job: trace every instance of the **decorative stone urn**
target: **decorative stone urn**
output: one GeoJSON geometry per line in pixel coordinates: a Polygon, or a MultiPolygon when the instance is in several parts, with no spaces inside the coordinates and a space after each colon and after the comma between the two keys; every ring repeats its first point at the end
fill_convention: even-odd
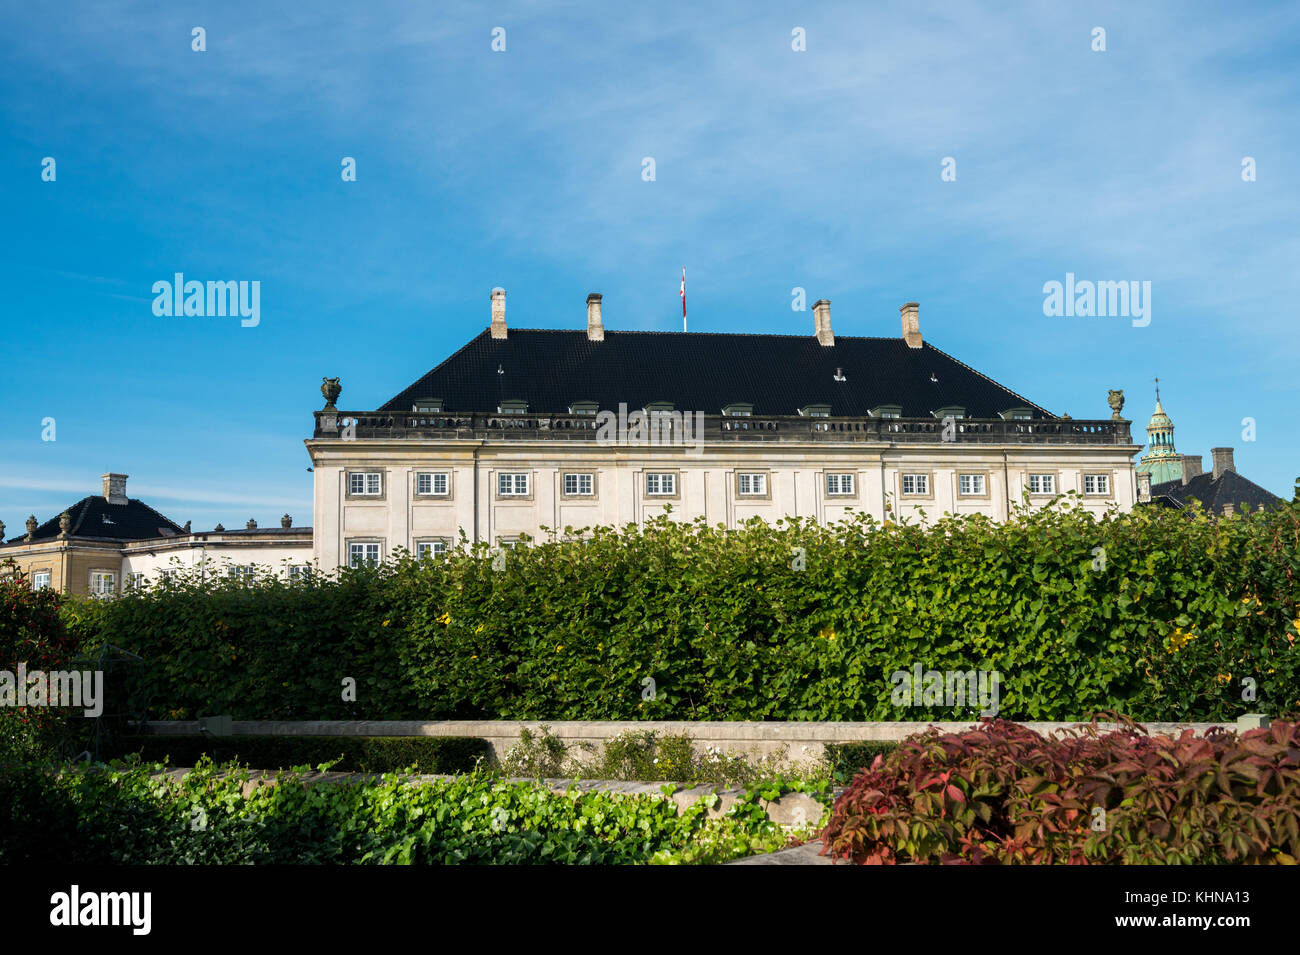
{"type": "Polygon", "coordinates": [[[213,530],[216,532],[224,532],[225,528],[222,524],[218,523],[213,530]]]}
{"type": "Polygon", "coordinates": [[[5,534],[5,525],[3,521],[0,521],[0,544],[4,544],[5,534]]]}
{"type": "Polygon", "coordinates": [[[1125,402],[1123,390],[1108,390],[1108,404],[1112,411],[1112,420],[1122,420],[1121,412],[1125,402]]]}
{"type": "Polygon", "coordinates": [[[38,523],[34,515],[30,515],[25,524],[27,532],[27,540],[31,541],[38,527],[38,523]]]}
{"type": "Polygon", "coordinates": [[[281,528],[288,529],[292,527],[292,519],[290,515],[286,513],[281,517],[281,528]]]}
{"type": "Polygon", "coordinates": [[[65,537],[69,534],[71,526],[71,518],[69,513],[66,511],[60,515],[59,522],[61,536],[65,537]]]}
{"type": "Polygon", "coordinates": [[[322,379],[321,392],[326,400],[326,404],[322,410],[327,411],[337,411],[335,403],[341,393],[340,379],[337,377],[332,378],[324,377],[322,379]]]}
{"type": "Polygon", "coordinates": [[[249,530],[257,529],[257,524],[254,519],[250,518],[246,523],[246,529],[249,530]]]}

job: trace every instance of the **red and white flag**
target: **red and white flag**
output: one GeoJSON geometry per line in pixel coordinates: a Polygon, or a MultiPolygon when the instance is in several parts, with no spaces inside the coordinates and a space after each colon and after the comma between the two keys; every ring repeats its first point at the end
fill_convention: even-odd
{"type": "Polygon", "coordinates": [[[683,266],[681,284],[681,294],[683,321],[683,331],[686,332],[686,306],[685,285],[686,271],[683,266]]]}

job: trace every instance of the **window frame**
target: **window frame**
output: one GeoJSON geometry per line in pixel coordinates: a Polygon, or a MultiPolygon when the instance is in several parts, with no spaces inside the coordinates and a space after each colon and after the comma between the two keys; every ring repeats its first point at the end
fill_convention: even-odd
{"type": "Polygon", "coordinates": [[[857,499],[860,481],[858,473],[853,471],[823,471],[822,489],[824,495],[827,499],[842,500],[857,499]],[[852,488],[847,491],[841,490],[832,492],[830,485],[832,477],[841,479],[848,478],[852,488]]]}
{"type": "Polygon", "coordinates": [[[1058,495],[1061,484],[1058,471],[1026,471],[1024,477],[1024,488],[1031,497],[1054,497],[1058,495]],[[1031,485],[1033,477],[1045,477],[1051,479],[1052,489],[1047,491],[1040,490],[1036,491],[1032,489],[1031,485]]]}
{"type": "Polygon", "coordinates": [[[40,569],[34,569],[30,572],[31,580],[31,589],[35,592],[44,589],[50,589],[52,586],[52,568],[44,568],[40,569]],[[37,576],[42,576],[46,578],[44,585],[38,587],[36,581],[37,576]]]}
{"type": "Polygon", "coordinates": [[[907,470],[907,471],[900,470],[897,475],[897,491],[900,502],[906,500],[934,500],[934,477],[932,471],[907,470]],[[909,492],[905,491],[905,482],[907,478],[919,478],[924,480],[925,490],[909,492]]]}
{"type": "Polygon", "coordinates": [[[1086,497],[1105,498],[1110,498],[1114,496],[1115,483],[1112,472],[1104,471],[1089,471],[1081,473],[1080,484],[1080,490],[1086,497]],[[1106,482],[1106,488],[1102,490],[1087,491],[1087,483],[1089,478],[1100,479],[1106,482]]]}
{"type": "Polygon", "coordinates": [[[423,499],[452,499],[453,472],[449,470],[425,470],[421,469],[413,472],[413,497],[423,499]],[[420,482],[422,477],[428,477],[430,481],[430,490],[426,492],[420,490],[420,482]],[[441,492],[434,490],[436,477],[444,478],[445,490],[441,492]]]}
{"type": "Polygon", "coordinates": [[[771,501],[771,474],[770,470],[763,469],[761,470],[739,470],[735,472],[734,488],[737,499],[747,501],[771,501]],[[742,482],[743,478],[759,478],[762,482],[762,489],[757,491],[752,490],[746,491],[742,489],[742,482]]]}
{"type": "Polygon", "coordinates": [[[965,470],[956,472],[956,491],[958,500],[989,500],[991,493],[991,477],[989,472],[985,470],[965,470]],[[963,492],[961,482],[962,477],[978,477],[982,485],[982,490],[978,492],[963,492]]]}
{"type": "Polygon", "coordinates": [[[647,469],[642,472],[641,488],[646,500],[680,500],[681,480],[680,471],[673,469],[662,470],[658,469],[653,470],[647,469]],[[650,477],[662,478],[667,477],[672,478],[672,491],[650,491],[650,477]]]}
{"type": "Polygon", "coordinates": [[[102,568],[91,568],[88,572],[88,587],[91,594],[97,597],[117,593],[117,585],[118,571],[102,568]],[[109,589],[105,590],[96,586],[96,576],[102,578],[108,578],[111,582],[109,589]]]}
{"type": "Polygon", "coordinates": [[[429,548],[429,560],[441,560],[447,557],[451,549],[451,539],[446,537],[427,537],[414,540],[414,552],[417,560],[425,559],[421,552],[421,548],[429,548]],[[441,552],[434,549],[441,544],[441,552]]]}
{"type": "MultiPolygon", "coordinates": [[[[377,557],[373,566],[378,566],[383,563],[384,557],[383,540],[379,538],[348,538],[345,543],[347,558],[345,566],[349,568],[363,566],[353,562],[353,547],[368,547],[373,546],[377,548],[377,557]]],[[[370,558],[362,558],[367,561],[370,558]]]]}
{"type": "Polygon", "coordinates": [[[345,500],[368,501],[386,501],[387,481],[387,473],[385,469],[367,468],[350,468],[345,470],[345,500]],[[352,480],[354,475],[363,477],[363,492],[352,492],[352,480]],[[378,490],[375,494],[365,490],[369,485],[369,476],[378,476],[378,490]]]}
{"type": "Polygon", "coordinates": [[[502,469],[493,472],[494,500],[507,502],[532,501],[534,494],[534,476],[532,470],[511,470],[502,469]],[[522,493],[502,493],[502,479],[506,477],[517,478],[521,476],[524,478],[526,490],[522,493]]]}
{"type": "MultiPolygon", "coordinates": [[[[594,500],[597,496],[597,472],[593,469],[569,469],[560,471],[559,478],[560,499],[565,500],[576,500],[587,501],[594,500]],[[589,490],[585,492],[578,490],[572,492],[568,490],[568,477],[587,478],[590,486],[589,490]]],[[[579,486],[583,482],[579,481],[579,486]]]]}

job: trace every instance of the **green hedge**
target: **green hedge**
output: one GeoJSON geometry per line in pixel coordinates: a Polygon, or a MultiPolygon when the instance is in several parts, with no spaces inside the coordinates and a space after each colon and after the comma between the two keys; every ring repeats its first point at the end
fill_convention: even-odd
{"type": "Polygon", "coordinates": [[[480,759],[490,763],[491,746],[481,738],[435,737],[346,737],[238,735],[229,737],[169,736],[137,736],[122,740],[115,755],[120,756],[139,753],[146,762],[168,762],[174,766],[193,767],[205,756],[217,763],[236,762],[254,769],[274,770],[306,765],[313,766],[338,760],[331,770],[342,772],[388,773],[411,769],[426,774],[452,774],[472,771],[480,759]]]}
{"type": "Polygon", "coordinates": [[[756,521],[734,531],[661,519],[642,526],[596,530],[584,541],[541,541],[494,558],[484,547],[457,550],[446,561],[399,560],[301,584],[187,580],[110,600],[74,602],[64,612],[84,645],[114,644],[145,656],[152,668],[154,719],[230,714],[237,719],[514,719],[933,720],[973,717],[977,709],[894,706],[890,674],[900,670],[996,670],[1003,676],[1000,717],[1024,720],[1073,720],[1116,710],[1144,720],[1231,720],[1244,711],[1286,712],[1300,704],[1300,586],[1300,506],[1221,519],[1154,508],[1096,518],[1076,508],[1038,509],[1000,524],[979,516],[880,526],[864,516],[828,527],[799,519],[772,527],[756,521]],[[1257,699],[1243,700],[1242,678],[1255,680],[1257,699]],[[347,678],[357,681],[354,703],[341,691],[347,678]]]}

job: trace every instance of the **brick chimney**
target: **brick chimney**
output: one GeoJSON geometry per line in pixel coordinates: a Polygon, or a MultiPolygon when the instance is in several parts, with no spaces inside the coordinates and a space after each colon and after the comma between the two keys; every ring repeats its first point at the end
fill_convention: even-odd
{"type": "Polygon", "coordinates": [[[900,308],[902,329],[902,336],[909,348],[918,349],[922,347],[922,338],[919,328],[919,303],[911,302],[905,304],[900,308]]]}
{"type": "Polygon", "coordinates": [[[831,327],[830,312],[830,300],[822,299],[814,303],[813,307],[815,336],[822,346],[834,346],[834,335],[831,327]]]}
{"type": "Polygon", "coordinates": [[[492,305],[490,330],[492,339],[507,339],[507,329],[505,317],[505,303],[506,293],[503,288],[494,288],[491,293],[491,301],[492,305]]]}
{"type": "Polygon", "coordinates": [[[1138,500],[1139,503],[1149,503],[1151,500],[1151,476],[1150,472],[1144,471],[1137,472],[1138,500]]]}
{"type": "Polygon", "coordinates": [[[1234,458],[1234,449],[1229,447],[1211,448],[1213,464],[1213,479],[1217,481],[1225,471],[1235,471],[1234,458]]]}
{"type": "Polygon", "coordinates": [[[103,496],[107,503],[117,505],[126,505],[128,501],[126,494],[126,483],[129,475],[113,473],[101,474],[103,496]]]}
{"type": "Polygon", "coordinates": [[[601,293],[590,293],[587,297],[587,336],[590,341],[603,341],[604,335],[601,307],[602,297],[601,293]]]}
{"type": "Polygon", "coordinates": [[[1188,484],[1190,480],[1203,474],[1203,464],[1201,455],[1185,455],[1181,457],[1182,463],[1182,483],[1184,486],[1188,484]]]}

